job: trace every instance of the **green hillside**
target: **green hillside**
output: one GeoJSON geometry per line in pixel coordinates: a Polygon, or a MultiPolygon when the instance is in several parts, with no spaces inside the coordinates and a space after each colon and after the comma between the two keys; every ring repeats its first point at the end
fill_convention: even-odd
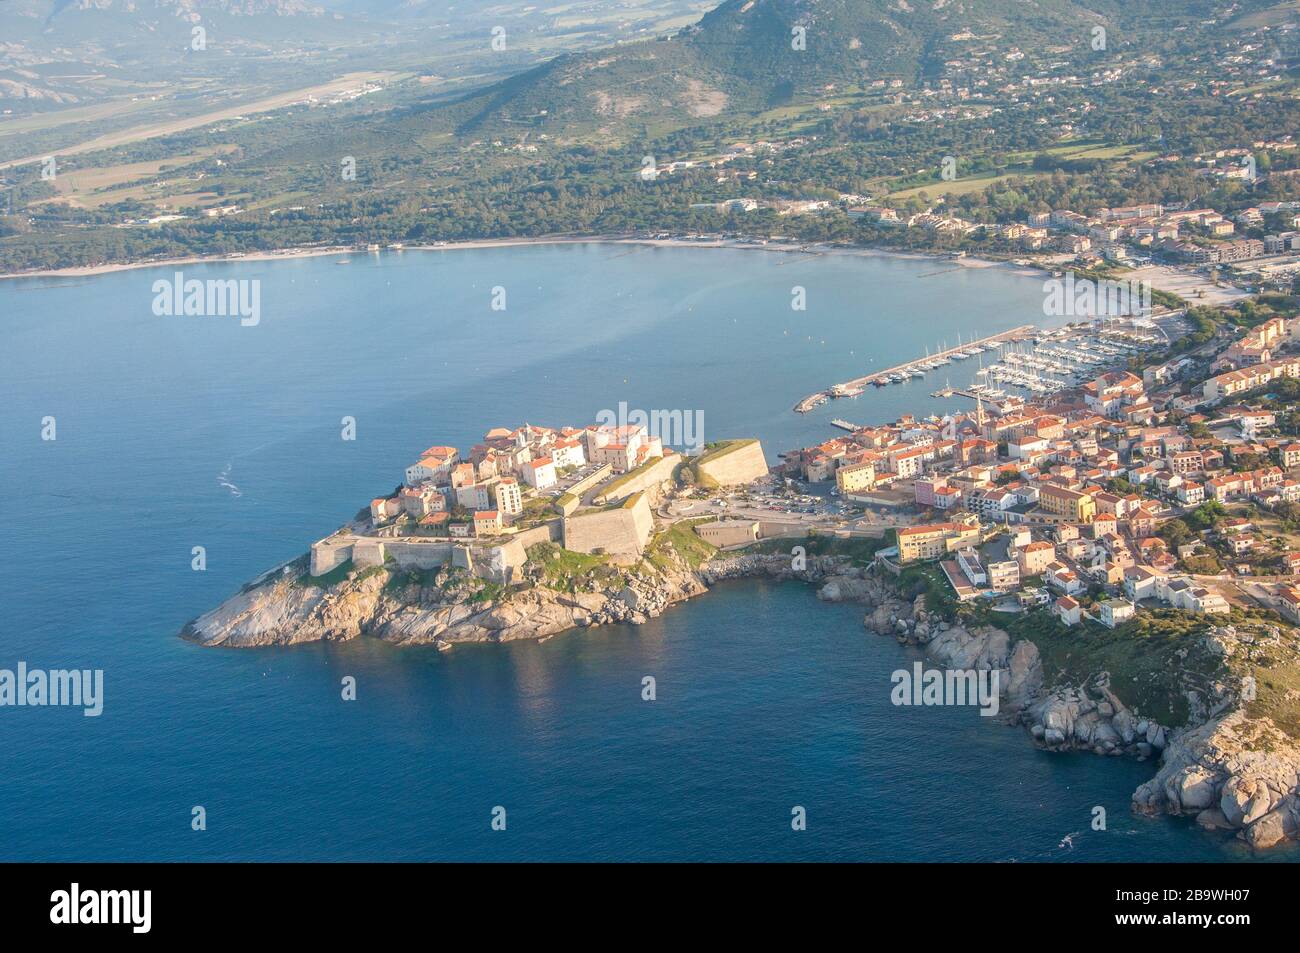
{"type": "Polygon", "coordinates": [[[761,111],[825,91],[861,89],[874,81],[900,81],[910,86],[948,58],[968,54],[973,46],[1001,45],[1009,33],[1021,45],[1079,41],[1102,17],[1069,0],[962,0],[946,3],[893,0],[727,0],[696,24],[675,35],[581,55],[564,56],[467,99],[436,118],[460,134],[502,134],[528,126],[572,136],[596,133],[606,137],[645,131],[653,133],[680,123],[700,122],[726,111],[761,111]]]}
{"type": "MultiPolygon", "coordinates": [[[[1208,177],[1191,160],[1208,150],[1266,140],[1296,128],[1295,32],[1281,28],[1294,0],[727,0],[695,22],[656,34],[645,29],[539,63],[513,31],[509,52],[491,52],[482,31],[457,42],[413,34],[368,95],[254,111],[154,136],[60,155],[58,183],[42,181],[36,162],[0,171],[0,197],[12,214],[0,216],[0,265],[13,270],[326,244],[363,245],[568,234],[725,233],[1010,255],[1019,251],[1004,242],[911,230],[882,230],[831,209],[797,211],[798,203],[885,200],[917,214],[945,195],[947,209],[973,222],[1008,223],[1041,208],[1091,208],[1149,200],[1222,210],[1291,198],[1296,178],[1272,175],[1248,197],[1240,184],[1208,177]],[[956,180],[941,178],[946,156],[960,159],[956,180]],[[239,209],[229,217],[203,214],[217,206],[239,209]],[[646,178],[647,156],[659,172],[646,178]]],[[[102,136],[112,122],[150,126],[171,117],[175,104],[135,95],[125,117],[84,115],[75,137],[38,116],[17,118],[0,131],[0,161],[102,136]]],[[[232,98],[209,84],[187,93],[189,109],[207,114],[232,98]]],[[[1260,161],[1290,172],[1297,154],[1280,151],[1260,161]]],[[[649,0],[670,12],[694,0],[649,0]]],[[[248,101],[267,94],[266,82],[244,92],[248,101]]],[[[352,62],[340,49],[334,72],[352,62]]]]}

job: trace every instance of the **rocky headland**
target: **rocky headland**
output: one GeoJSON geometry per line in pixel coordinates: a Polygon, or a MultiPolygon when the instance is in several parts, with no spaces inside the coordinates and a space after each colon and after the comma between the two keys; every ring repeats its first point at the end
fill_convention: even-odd
{"type": "Polygon", "coordinates": [[[326,586],[313,582],[299,562],[264,578],[184,627],[182,636],[205,646],[252,647],[371,637],[402,645],[424,644],[446,650],[457,644],[545,638],[566,631],[613,623],[642,624],[726,578],[796,579],[814,585],[822,601],[862,603],[866,629],[917,647],[943,669],[999,670],[1002,720],[1025,727],[1033,743],[1045,749],[1160,760],[1156,775],[1133,793],[1135,811],[1189,816],[1204,828],[1235,831],[1252,846],[1262,849],[1300,836],[1300,746],[1267,715],[1251,711],[1252,694],[1245,692],[1228,663],[1267,651],[1268,661],[1300,659],[1300,642],[1292,631],[1240,632],[1233,626],[1212,626],[1177,651],[1176,661],[1186,667],[1189,677],[1176,683],[1186,723],[1166,725],[1122,698],[1107,670],[1066,673],[1047,663],[1033,638],[1016,638],[1000,625],[974,624],[928,609],[925,592],[910,592],[891,575],[854,564],[847,556],[808,556],[796,570],[789,554],[720,554],[695,561],[669,547],[629,568],[555,575],[542,555],[528,567],[529,585],[505,590],[454,568],[415,574],[383,566],[354,572],[326,586]]]}
{"type": "Polygon", "coordinates": [[[1211,626],[1175,652],[1175,660],[1185,665],[1187,677],[1181,685],[1188,714],[1185,725],[1164,725],[1127,704],[1113,691],[1110,672],[1100,671],[1072,680],[1045,669],[1038,645],[1029,638],[1016,639],[992,624],[968,628],[927,611],[924,593],[911,598],[876,575],[860,579],[833,579],[822,586],[818,596],[836,601],[853,599],[867,604],[866,628],[916,646],[945,669],[999,669],[1006,721],[1024,726],[1037,746],[1054,751],[1089,751],[1097,755],[1160,759],[1156,775],[1133,792],[1133,808],[1140,813],[1188,816],[1204,828],[1234,831],[1253,847],[1264,848],[1300,838],[1300,746],[1268,716],[1250,711],[1258,686],[1244,687],[1233,668],[1213,662],[1248,657],[1274,671],[1300,657],[1300,639],[1274,625],[1260,631],[1242,631],[1231,625],[1211,626]]]}

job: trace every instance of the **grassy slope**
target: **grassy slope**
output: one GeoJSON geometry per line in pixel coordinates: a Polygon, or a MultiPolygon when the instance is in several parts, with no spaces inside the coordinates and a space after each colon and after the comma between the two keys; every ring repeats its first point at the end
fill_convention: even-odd
{"type": "Polygon", "coordinates": [[[1083,684],[1104,671],[1110,675],[1110,689],[1126,705],[1173,728],[1185,724],[1190,714],[1189,690],[1208,700],[1216,680],[1235,686],[1247,675],[1256,678],[1257,697],[1246,709],[1251,716],[1267,716],[1292,736],[1300,739],[1300,639],[1295,628],[1280,623],[1271,612],[1234,610],[1228,617],[1202,618],[1172,609],[1146,610],[1114,631],[1090,621],[1068,628],[1046,609],[1020,615],[994,612],[979,603],[958,604],[937,565],[929,564],[907,568],[898,580],[903,593],[925,593],[927,610],[947,618],[960,620],[967,625],[992,625],[1007,631],[1015,640],[1028,639],[1038,647],[1047,686],[1083,684]],[[1282,645],[1265,642],[1224,660],[1205,647],[1202,636],[1214,625],[1233,625],[1241,632],[1261,634],[1276,626],[1282,633],[1282,645]]]}

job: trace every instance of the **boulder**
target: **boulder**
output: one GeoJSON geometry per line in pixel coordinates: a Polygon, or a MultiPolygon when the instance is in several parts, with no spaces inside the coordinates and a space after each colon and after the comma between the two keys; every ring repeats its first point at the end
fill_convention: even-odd
{"type": "Polygon", "coordinates": [[[1014,646],[1009,659],[1005,693],[1009,704],[1022,705],[1040,692],[1043,686],[1043,673],[1037,645],[1027,640],[1022,640],[1014,646]]]}
{"type": "Polygon", "coordinates": [[[1172,780],[1172,792],[1168,800],[1178,802],[1184,811],[1199,811],[1210,807],[1215,803],[1217,795],[1217,785],[1214,776],[1198,766],[1187,768],[1172,780]]]}
{"type": "Polygon", "coordinates": [[[1230,830],[1232,826],[1219,808],[1211,808],[1200,812],[1196,816],[1196,823],[1205,830],[1230,830]]]}
{"type": "Polygon", "coordinates": [[[1254,848],[1263,849],[1275,846],[1285,840],[1294,833],[1294,828],[1288,830],[1288,812],[1281,810],[1274,810],[1258,818],[1249,824],[1245,832],[1245,839],[1254,848]]]}

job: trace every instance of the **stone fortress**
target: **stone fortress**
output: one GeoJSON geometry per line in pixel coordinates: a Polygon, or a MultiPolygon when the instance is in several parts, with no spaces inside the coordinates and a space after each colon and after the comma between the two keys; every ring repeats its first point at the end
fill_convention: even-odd
{"type": "Polygon", "coordinates": [[[407,471],[403,487],[392,497],[372,500],[369,520],[361,517],[310,547],[310,574],[319,577],[349,563],[359,569],[388,565],[403,569],[429,570],[447,566],[464,569],[490,582],[506,585],[520,581],[530,546],[548,541],[574,552],[607,556],[617,563],[632,564],[641,558],[655,531],[654,507],[681,475],[707,488],[743,485],[767,475],[768,467],[758,440],[730,440],[711,445],[696,457],[686,458],[636,426],[550,429],[527,425],[516,430],[493,429],[464,461],[454,447],[431,447],[407,471]]]}

